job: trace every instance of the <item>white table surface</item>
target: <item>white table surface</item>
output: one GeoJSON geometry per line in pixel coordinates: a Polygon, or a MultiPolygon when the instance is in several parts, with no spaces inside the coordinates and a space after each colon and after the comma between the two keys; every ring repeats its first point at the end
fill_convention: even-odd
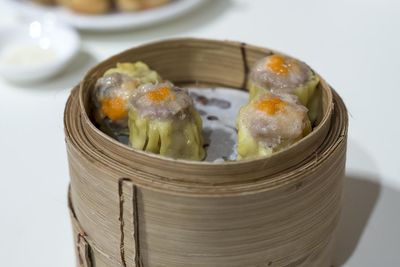
{"type": "MultiPolygon", "coordinates": [[[[359,267],[372,266],[396,267],[400,265],[400,128],[399,110],[400,90],[400,2],[396,0],[344,0],[328,1],[306,0],[298,1],[282,0],[278,1],[258,0],[220,0],[208,2],[193,12],[173,21],[149,28],[133,31],[98,33],[81,32],[83,43],[80,55],[65,72],[46,83],[21,86],[9,84],[0,79],[0,178],[0,266],[71,267],[75,262],[70,223],[67,210],[66,194],[69,181],[63,129],[63,108],[72,86],[78,82],[87,69],[95,63],[127,48],[161,38],[188,36],[236,40],[276,49],[295,56],[305,61],[320,73],[342,95],[351,116],[349,130],[345,210],[339,233],[339,246],[336,259],[337,266],[359,267]]],[[[0,2],[0,25],[17,21],[16,14],[0,2]]]]}

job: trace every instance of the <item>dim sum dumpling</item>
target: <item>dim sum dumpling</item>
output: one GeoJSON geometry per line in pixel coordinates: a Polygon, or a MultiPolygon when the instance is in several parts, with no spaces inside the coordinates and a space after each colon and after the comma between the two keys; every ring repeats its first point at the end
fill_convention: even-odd
{"type": "Polygon", "coordinates": [[[311,130],[311,125],[307,115],[307,108],[299,103],[297,97],[289,94],[275,95],[269,92],[265,92],[259,94],[252,99],[246,106],[242,107],[237,118],[238,138],[238,159],[244,159],[262,156],[269,156],[273,153],[284,149],[307,135],[311,130]]]}
{"type": "Polygon", "coordinates": [[[129,114],[130,145],[134,148],[174,158],[197,160],[202,160],[205,155],[202,136],[202,122],[198,112],[194,109],[193,102],[187,92],[175,86],[168,82],[155,85],[143,85],[137,90],[131,100],[131,108],[129,114]]]}
{"type": "Polygon", "coordinates": [[[313,95],[319,80],[318,76],[314,74],[312,70],[304,63],[286,56],[274,54],[261,59],[255,65],[252,69],[250,75],[250,98],[254,97],[259,93],[268,90],[275,94],[280,94],[284,93],[293,94],[297,96],[303,105],[307,106],[310,99],[313,95]]]}
{"type": "Polygon", "coordinates": [[[129,100],[139,86],[147,83],[156,84],[162,81],[162,80],[158,73],[152,70],[145,64],[141,62],[137,62],[135,63],[118,63],[116,68],[112,68],[105,72],[104,76],[97,81],[92,97],[94,106],[94,116],[101,129],[112,136],[123,134],[128,135],[128,122],[129,100]]]}

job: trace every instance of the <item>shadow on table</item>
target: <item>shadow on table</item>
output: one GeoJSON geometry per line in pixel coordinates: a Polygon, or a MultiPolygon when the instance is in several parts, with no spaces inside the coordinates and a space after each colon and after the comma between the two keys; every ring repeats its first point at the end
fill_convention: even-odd
{"type": "Polygon", "coordinates": [[[81,32],[86,36],[93,40],[101,42],[113,42],[134,40],[140,42],[148,42],[149,40],[163,38],[171,38],[171,36],[177,35],[183,32],[189,32],[198,28],[205,27],[221,16],[225,12],[233,7],[234,3],[230,0],[207,0],[198,7],[188,12],[170,20],[136,29],[128,29],[104,31],[99,32],[82,30],[81,32]]]}
{"type": "Polygon", "coordinates": [[[337,247],[334,262],[334,266],[342,266],[350,258],[357,247],[364,230],[374,209],[381,192],[381,186],[377,181],[377,179],[370,179],[373,177],[368,177],[346,176],[344,184],[344,203],[341,220],[339,224],[337,236],[337,247]]]}

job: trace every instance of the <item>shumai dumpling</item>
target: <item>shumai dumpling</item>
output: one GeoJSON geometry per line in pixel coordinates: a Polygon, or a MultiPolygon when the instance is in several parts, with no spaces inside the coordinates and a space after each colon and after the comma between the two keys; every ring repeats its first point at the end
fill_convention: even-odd
{"type": "Polygon", "coordinates": [[[202,136],[202,122],[198,112],[194,109],[193,102],[187,92],[175,86],[168,82],[155,85],[150,84],[142,86],[136,90],[135,94],[131,99],[131,108],[129,114],[129,128],[130,134],[129,138],[131,146],[137,149],[162,155],[174,158],[194,160],[202,160],[205,155],[202,136]]]}
{"type": "Polygon", "coordinates": [[[128,126],[129,99],[138,87],[144,84],[156,84],[161,82],[162,80],[158,73],[152,70],[145,64],[141,62],[134,63],[118,63],[116,68],[112,68],[105,72],[104,76],[97,81],[92,97],[94,108],[94,116],[101,129],[114,137],[122,134],[129,135],[128,126]]]}
{"type": "Polygon", "coordinates": [[[263,156],[269,156],[273,153],[284,149],[302,138],[311,132],[311,125],[307,115],[308,109],[299,103],[297,97],[289,94],[275,95],[269,92],[265,92],[257,95],[246,105],[242,107],[237,118],[238,138],[238,159],[242,159],[253,158],[263,156]]]}
{"type": "Polygon", "coordinates": [[[312,97],[319,82],[318,76],[304,63],[286,56],[274,54],[261,59],[255,65],[252,69],[250,75],[250,98],[254,97],[259,93],[268,90],[275,94],[280,94],[284,93],[293,94],[297,96],[303,105],[307,106],[311,97],[312,97]]]}

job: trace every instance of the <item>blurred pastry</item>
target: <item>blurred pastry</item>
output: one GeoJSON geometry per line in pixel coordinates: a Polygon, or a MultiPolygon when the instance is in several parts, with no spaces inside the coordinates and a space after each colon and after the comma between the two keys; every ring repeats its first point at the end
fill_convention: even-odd
{"type": "Polygon", "coordinates": [[[57,0],[59,4],[60,4],[76,12],[86,14],[103,14],[108,12],[111,11],[112,5],[112,4],[111,0],[57,0]]]}
{"type": "Polygon", "coordinates": [[[163,5],[171,1],[169,0],[142,0],[144,3],[144,8],[151,8],[163,5]]]}
{"type": "Polygon", "coordinates": [[[33,2],[44,5],[54,5],[56,4],[56,0],[33,0],[33,2]]]}
{"type": "Polygon", "coordinates": [[[126,12],[132,11],[136,11],[155,7],[168,3],[170,0],[116,0],[116,6],[118,10],[126,12]]]}

